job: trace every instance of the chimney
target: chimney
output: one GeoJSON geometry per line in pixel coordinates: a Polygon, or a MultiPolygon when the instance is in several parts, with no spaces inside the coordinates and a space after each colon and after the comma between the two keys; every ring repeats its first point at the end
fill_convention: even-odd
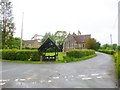
{"type": "Polygon", "coordinates": [[[78,35],[81,35],[81,33],[78,29],[78,35]]]}

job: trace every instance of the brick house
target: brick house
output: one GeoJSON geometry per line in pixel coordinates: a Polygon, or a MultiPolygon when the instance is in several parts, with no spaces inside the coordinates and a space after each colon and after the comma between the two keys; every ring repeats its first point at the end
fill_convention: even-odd
{"type": "Polygon", "coordinates": [[[70,34],[70,32],[67,37],[65,39],[63,43],[63,52],[66,52],[67,50],[74,49],[85,49],[85,44],[88,39],[91,38],[91,34],[83,35],[82,36],[79,30],[78,33],[79,34],[72,33],[74,34],[70,34]]]}

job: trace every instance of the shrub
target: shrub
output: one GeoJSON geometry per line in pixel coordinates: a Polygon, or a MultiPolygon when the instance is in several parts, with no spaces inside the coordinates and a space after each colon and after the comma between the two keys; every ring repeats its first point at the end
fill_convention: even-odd
{"type": "Polygon", "coordinates": [[[101,52],[112,55],[116,52],[113,50],[99,50],[97,51],[101,52]]]}
{"type": "Polygon", "coordinates": [[[1,53],[2,51],[2,59],[11,60],[28,60],[31,61],[29,60],[33,61],[40,60],[40,55],[38,51],[36,50],[14,50],[10,49],[12,50],[8,49],[10,50],[4,50],[0,51],[1,53]]]}
{"type": "Polygon", "coordinates": [[[116,71],[116,73],[119,80],[120,78],[120,52],[117,52],[113,55],[115,59],[116,71]]]}
{"type": "Polygon", "coordinates": [[[81,50],[76,49],[72,50],[68,50],[70,51],[66,52],[66,55],[67,57],[80,58],[94,54],[95,54],[95,51],[93,50],[81,50]]]}

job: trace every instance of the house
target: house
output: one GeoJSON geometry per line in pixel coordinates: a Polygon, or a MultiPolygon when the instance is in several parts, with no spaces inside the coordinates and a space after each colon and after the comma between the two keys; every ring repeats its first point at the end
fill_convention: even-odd
{"type": "Polygon", "coordinates": [[[91,39],[91,34],[85,35],[81,35],[81,33],[79,30],[77,35],[76,33],[75,35],[74,31],[73,34],[71,34],[69,33],[67,37],[65,39],[63,43],[63,52],[66,52],[67,50],[74,49],[85,49],[85,44],[90,37],[91,39]]]}
{"type": "Polygon", "coordinates": [[[38,40],[24,40],[24,47],[34,48],[38,48],[41,44],[38,40]]]}

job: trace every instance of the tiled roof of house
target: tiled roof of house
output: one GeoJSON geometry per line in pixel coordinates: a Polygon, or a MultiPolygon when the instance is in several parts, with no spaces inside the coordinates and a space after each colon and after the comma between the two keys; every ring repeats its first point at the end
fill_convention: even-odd
{"type": "Polygon", "coordinates": [[[75,33],[71,34],[73,35],[69,34],[74,37],[74,38],[77,43],[81,43],[86,42],[90,37],[91,39],[91,34],[83,35],[76,35],[75,33]]]}
{"type": "Polygon", "coordinates": [[[31,44],[31,45],[35,42],[37,41],[38,42],[37,40],[24,40],[24,44],[27,45],[31,44]]]}

